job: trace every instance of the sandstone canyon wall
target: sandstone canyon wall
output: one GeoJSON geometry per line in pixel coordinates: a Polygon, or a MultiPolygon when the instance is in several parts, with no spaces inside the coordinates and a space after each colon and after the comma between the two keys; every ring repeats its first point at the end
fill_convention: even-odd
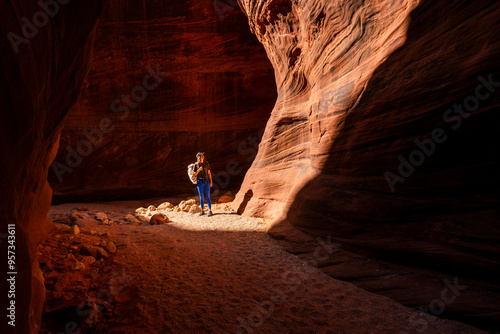
{"type": "Polygon", "coordinates": [[[0,176],[1,202],[0,207],[2,263],[1,285],[3,318],[0,329],[1,333],[36,333],[40,327],[43,302],[45,297],[44,280],[35,257],[38,243],[53,226],[46,216],[50,207],[51,189],[47,181],[50,164],[55,156],[63,120],[68,111],[75,102],[89,66],[93,41],[95,23],[102,9],[101,1],[88,0],[71,2],[65,1],[44,9],[36,1],[1,1],[0,6],[0,25],[2,33],[0,59],[0,93],[2,141],[0,145],[1,172],[0,176]],[[13,300],[15,304],[15,326],[8,325],[6,315],[13,300]],[[15,263],[12,268],[8,267],[7,254],[15,263]],[[14,228],[8,232],[7,225],[11,223],[14,228]],[[7,239],[7,235],[15,235],[15,241],[11,238],[7,239]],[[7,270],[18,273],[7,275],[7,270]],[[7,276],[14,279],[7,283],[7,276]],[[15,247],[8,249],[7,245],[15,247]]]}
{"type": "MultiPolygon", "coordinates": [[[[491,290],[445,308],[479,324],[491,321],[499,325],[498,299],[499,286],[490,286],[499,274],[500,204],[499,93],[500,72],[498,61],[500,55],[499,30],[500,3],[493,1],[435,1],[423,0],[365,1],[240,0],[240,5],[248,17],[251,29],[262,43],[274,68],[278,90],[278,100],[266,128],[257,156],[247,174],[233,206],[245,215],[277,217],[270,233],[278,238],[292,239],[302,231],[316,237],[329,238],[343,250],[351,252],[349,266],[333,256],[319,265],[333,277],[349,280],[369,290],[385,294],[411,306],[427,306],[443,290],[441,274],[480,281],[491,290]],[[369,262],[374,259],[389,262],[398,267],[390,275],[369,262]],[[351,258],[367,255],[362,266],[351,258]],[[412,276],[416,267],[429,273],[412,276]]],[[[295,249],[297,255],[305,250],[295,249]]]]}
{"type": "Polygon", "coordinates": [[[196,160],[195,153],[204,150],[213,170],[215,190],[237,190],[255,155],[258,142],[276,100],[276,88],[272,67],[262,46],[250,31],[246,18],[235,1],[156,1],[108,1],[98,25],[94,60],[78,101],[67,120],[61,136],[61,146],[48,179],[54,190],[54,203],[62,202],[106,200],[130,198],[148,198],[164,195],[186,193],[196,194],[196,189],[187,178],[186,166],[196,160]],[[151,88],[141,93],[144,77],[157,69],[162,72],[157,85],[153,78],[147,83],[151,88]],[[89,136],[95,142],[88,146],[89,136]],[[106,127],[101,132],[100,121],[106,127]]]}

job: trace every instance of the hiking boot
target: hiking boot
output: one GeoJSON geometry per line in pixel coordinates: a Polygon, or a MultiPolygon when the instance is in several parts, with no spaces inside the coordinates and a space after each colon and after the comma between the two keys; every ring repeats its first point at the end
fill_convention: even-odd
{"type": "Polygon", "coordinates": [[[205,214],[203,210],[199,213],[199,216],[201,216],[205,214]]]}
{"type": "Polygon", "coordinates": [[[208,215],[208,216],[212,216],[213,214],[211,210],[209,210],[208,215]]]}

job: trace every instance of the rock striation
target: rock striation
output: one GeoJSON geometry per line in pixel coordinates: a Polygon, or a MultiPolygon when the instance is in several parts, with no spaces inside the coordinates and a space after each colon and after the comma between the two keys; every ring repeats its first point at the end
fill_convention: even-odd
{"type": "MultiPolygon", "coordinates": [[[[106,1],[103,21],[94,29],[104,5],[99,1],[70,2],[60,0],[43,7],[39,2],[1,2],[0,103],[3,109],[0,125],[4,139],[0,145],[1,245],[6,250],[9,223],[15,228],[16,327],[2,323],[0,333],[36,333],[40,328],[45,282],[35,257],[38,243],[54,226],[47,216],[52,192],[46,177],[50,176],[57,201],[152,196],[183,191],[190,185],[185,169],[199,149],[205,151],[214,171],[223,172],[215,182],[222,189],[238,184],[253,160],[234,202],[235,211],[246,215],[276,218],[269,233],[306,261],[311,257],[328,274],[415,307],[429,307],[454,280],[457,291],[465,285],[470,287],[451,303],[446,303],[444,316],[458,318],[487,329],[499,328],[499,224],[500,181],[499,114],[499,25],[500,5],[497,1],[393,0],[388,1],[272,0],[239,0],[243,14],[234,7],[213,6],[211,1],[170,2],[164,1],[106,1]],[[328,257],[317,258],[315,242],[334,246],[328,257]],[[252,40],[247,25],[257,38],[252,40]],[[261,142],[259,132],[265,126],[261,142]]],[[[88,229],[95,221],[81,221],[75,211],[74,222],[88,229]]],[[[3,292],[11,289],[4,270],[0,285],[3,292]]],[[[8,268],[5,255],[1,267],[8,268]]],[[[9,300],[1,301],[5,311],[9,300]]],[[[129,221],[140,223],[133,215],[129,221]]]]}
{"type": "MultiPolygon", "coordinates": [[[[500,5],[497,1],[458,2],[420,0],[370,1],[241,0],[240,5],[248,17],[252,31],[262,43],[275,70],[278,98],[259,146],[258,154],[247,174],[233,204],[236,211],[249,216],[277,217],[270,233],[279,238],[292,238],[295,229],[323,238],[328,237],[354,254],[415,268],[424,268],[489,284],[499,273],[499,247],[500,157],[498,123],[500,72],[497,65],[500,52],[498,33],[500,5]]],[[[419,282],[412,278],[403,284],[401,280],[382,288],[383,276],[369,288],[386,294],[408,305],[424,306],[437,297],[433,293],[419,293],[419,282]]],[[[485,324],[486,319],[499,322],[498,302],[481,311],[477,308],[480,298],[471,298],[458,313],[485,324]]],[[[355,261],[329,274],[356,282],[367,276],[377,276],[377,270],[352,272],[355,261]]],[[[488,293],[499,293],[496,283],[488,293]]]]}

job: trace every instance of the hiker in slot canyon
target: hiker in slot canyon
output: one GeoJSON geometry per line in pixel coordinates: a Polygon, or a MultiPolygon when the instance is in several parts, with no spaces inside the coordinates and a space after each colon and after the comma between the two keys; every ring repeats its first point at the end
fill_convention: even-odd
{"type": "Polygon", "coordinates": [[[1,120],[0,229],[2,310],[1,333],[398,333],[500,333],[500,246],[500,131],[500,66],[500,2],[493,0],[463,1],[437,0],[237,0],[143,1],[7,0],[0,2],[0,87],[1,120]],[[199,166],[190,170],[195,152],[199,166]]]}

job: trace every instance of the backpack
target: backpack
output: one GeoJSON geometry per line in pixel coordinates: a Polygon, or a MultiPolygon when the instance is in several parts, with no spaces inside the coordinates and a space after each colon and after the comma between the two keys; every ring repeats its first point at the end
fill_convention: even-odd
{"type": "Polygon", "coordinates": [[[196,185],[197,183],[197,178],[195,174],[194,168],[195,168],[196,163],[189,164],[187,172],[190,180],[192,183],[196,185]]]}

